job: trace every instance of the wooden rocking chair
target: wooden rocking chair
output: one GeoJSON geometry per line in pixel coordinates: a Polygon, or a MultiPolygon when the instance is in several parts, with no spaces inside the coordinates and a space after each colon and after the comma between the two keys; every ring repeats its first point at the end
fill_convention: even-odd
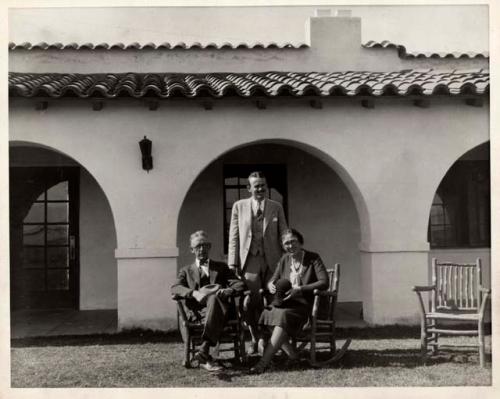
{"type": "Polygon", "coordinates": [[[329,278],[329,287],[325,290],[314,290],[314,302],[309,322],[304,328],[302,332],[295,338],[295,342],[299,344],[297,350],[303,350],[308,344],[310,353],[309,362],[312,367],[322,367],[333,363],[341,359],[346,352],[351,342],[351,338],[347,339],[339,350],[336,347],[336,330],[335,313],[339,288],[340,266],[337,262],[332,269],[327,270],[329,278]],[[323,353],[326,348],[329,352],[326,359],[318,360],[318,354],[323,353]]]}
{"type": "Polygon", "coordinates": [[[470,346],[479,348],[479,356],[480,364],[483,368],[485,364],[484,329],[484,319],[486,304],[491,292],[482,286],[482,278],[481,261],[478,257],[475,263],[462,264],[447,262],[439,262],[433,257],[432,262],[432,286],[416,286],[412,289],[417,293],[421,320],[421,354],[425,363],[429,345],[432,349],[432,354],[436,354],[439,347],[438,340],[440,335],[465,335],[478,336],[478,344],[472,345],[439,345],[443,347],[470,346]],[[457,322],[464,322],[468,324],[475,324],[476,328],[469,330],[457,329],[457,322]],[[430,296],[429,311],[425,309],[422,292],[428,292],[430,296]]]}
{"type": "MultiPolygon", "coordinates": [[[[214,355],[217,357],[221,351],[233,351],[235,360],[239,363],[245,363],[246,359],[244,332],[243,328],[241,306],[243,301],[238,297],[245,296],[245,293],[236,293],[229,299],[234,315],[226,323],[222,337],[215,348],[214,355]],[[227,348],[225,344],[230,344],[227,348]],[[224,348],[220,347],[224,344],[224,348]]],[[[185,306],[185,299],[175,295],[171,296],[177,303],[179,322],[179,327],[184,344],[184,359],[183,364],[185,368],[197,367],[193,362],[193,357],[196,352],[196,347],[202,343],[202,335],[204,327],[203,323],[195,321],[189,321],[185,306]]]]}
{"type": "MultiPolygon", "coordinates": [[[[298,336],[293,339],[292,342],[298,351],[303,350],[308,344],[310,356],[308,360],[310,365],[314,367],[322,367],[333,363],[341,359],[346,352],[351,342],[350,338],[347,339],[341,348],[337,351],[336,344],[336,337],[335,312],[337,301],[339,286],[340,268],[340,264],[335,264],[333,269],[326,270],[329,277],[329,287],[325,290],[315,290],[313,308],[308,322],[298,336]],[[325,348],[329,351],[327,359],[318,360],[318,354],[323,353],[325,348]]],[[[267,306],[266,296],[263,294],[267,291],[261,289],[261,294],[264,298],[264,304],[267,306]]]]}

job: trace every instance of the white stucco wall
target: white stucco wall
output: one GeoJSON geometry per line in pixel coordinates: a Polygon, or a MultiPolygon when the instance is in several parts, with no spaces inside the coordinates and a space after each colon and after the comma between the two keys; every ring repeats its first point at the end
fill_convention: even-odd
{"type": "MultiPolygon", "coordinates": [[[[116,260],[114,256],[114,251],[116,247],[116,237],[113,219],[110,208],[104,193],[95,180],[84,168],[80,168],[79,207],[79,244],[80,248],[79,269],[79,289],[80,293],[79,306],[80,310],[101,309],[117,309],[117,293],[116,260]]],[[[22,146],[18,143],[14,142],[10,152],[10,166],[80,166],[75,161],[61,154],[26,143],[22,146]]]]}
{"type": "MultiPolygon", "coordinates": [[[[223,154],[240,146],[269,140],[302,149],[320,159],[341,177],[354,201],[360,221],[361,249],[370,260],[363,263],[361,282],[372,286],[364,290],[363,302],[370,301],[377,307],[383,304],[385,310],[379,319],[388,322],[406,310],[400,301],[414,302],[412,297],[405,297],[399,301],[390,301],[386,287],[376,284],[375,276],[384,276],[383,268],[392,263],[399,264],[401,257],[390,262],[384,259],[398,253],[424,253],[417,264],[407,265],[400,271],[407,281],[406,286],[427,283],[427,228],[430,206],[437,186],[450,166],[466,151],[489,139],[488,120],[488,105],[480,108],[465,105],[461,100],[432,99],[430,108],[417,108],[409,100],[378,100],[374,109],[365,109],[356,101],[325,101],[322,110],[310,108],[307,102],[288,100],[271,102],[266,110],[259,110],[249,101],[220,101],[208,112],[195,102],[162,103],[157,111],[149,111],[142,102],[131,100],[108,101],[102,111],[93,111],[89,103],[79,100],[51,101],[46,111],[36,111],[30,100],[12,99],[10,115],[11,139],[42,142],[67,154],[87,168],[100,184],[109,200],[116,222],[118,250],[161,251],[164,260],[154,258],[145,263],[156,263],[151,269],[163,273],[157,264],[172,265],[176,269],[177,223],[182,203],[191,185],[205,168],[223,154]],[[142,170],[138,141],[146,134],[153,142],[154,169],[148,173],[142,170]]],[[[139,323],[150,298],[164,304],[171,302],[168,288],[173,280],[161,282],[163,290],[156,292],[146,285],[125,285],[134,290],[133,297],[143,299],[133,305],[128,304],[122,315],[132,325],[139,323]]],[[[304,216],[296,212],[290,214],[297,225],[304,216]]],[[[404,313],[397,321],[405,321],[409,317],[404,313]]],[[[137,264],[144,264],[144,260],[136,259],[137,264]]],[[[372,309],[376,317],[379,308],[372,309]]],[[[316,201],[325,201],[321,195],[316,201]]],[[[176,273],[168,271],[173,279],[176,273]]]]}
{"type": "Polygon", "coordinates": [[[242,148],[226,154],[208,166],[196,179],[185,198],[179,217],[179,225],[177,239],[179,250],[178,266],[182,266],[192,262],[193,257],[188,248],[189,234],[199,229],[206,230],[212,242],[211,255],[216,259],[224,259],[223,236],[223,207],[222,198],[223,164],[246,164],[250,163],[271,164],[276,163],[285,164],[287,169],[288,205],[289,225],[296,228],[303,233],[306,242],[305,248],[320,254],[327,267],[337,263],[341,264],[341,280],[340,301],[361,301],[360,262],[359,248],[360,234],[359,220],[353,200],[347,188],[336,173],[321,161],[305,152],[289,146],[272,144],[262,144],[242,148]]]}
{"type": "Polygon", "coordinates": [[[107,199],[95,179],[86,171],[82,167],[80,177],[80,188],[81,192],[80,201],[80,262],[81,266],[80,275],[80,310],[101,309],[117,309],[117,264],[114,254],[116,246],[116,237],[113,218],[107,199]]]}
{"type": "Polygon", "coordinates": [[[41,141],[71,156],[87,168],[99,181],[111,204],[117,225],[118,246],[129,248],[176,246],[176,222],[182,201],[191,184],[202,170],[220,155],[240,145],[263,140],[282,140],[295,146],[305,143],[316,149],[344,180],[354,198],[360,216],[363,246],[378,250],[427,248],[427,219],[434,192],[446,171],[463,153],[488,139],[488,107],[478,108],[447,100],[436,100],[430,108],[420,109],[403,100],[380,100],[375,109],[365,109],[356,102],[343,103],[327,102],[322,110],[312,109],[299,100],[283,104],[273,104],[266,110],[258,110],[250,102],[217,104],[214,110],[207,111],[193,103],[165,104],[156,112],[148,111],[141,102],[128,101],[109,102],[102,112],[92,111],[89,104],[76,101],[53,102],[46,111],[35,111],[32,103],[14,99],[10,117],[11,137],[16,140],[41,141]],[[145,133],[153,142],[154,168],[149,174],[142,170],[138,142],[145,133]],[[361,212],[364,205],[369,212],[369,219],[361,212]],[[118,171],[108,165],[120,165],[118,171]]]}

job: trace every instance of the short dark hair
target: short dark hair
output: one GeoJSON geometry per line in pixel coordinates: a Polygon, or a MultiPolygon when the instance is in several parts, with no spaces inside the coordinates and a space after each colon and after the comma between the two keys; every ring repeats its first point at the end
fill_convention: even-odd
{"type": "Polygon", "coordinates": [[[293,228],[288,228],[282,233],[281,237],[281,241],[283,241],[283,238],[287,235],[291,235],[297,238],[298,242],[302,245],[304,244],[304,239],[302,234],[297,230],[293,228]]]}

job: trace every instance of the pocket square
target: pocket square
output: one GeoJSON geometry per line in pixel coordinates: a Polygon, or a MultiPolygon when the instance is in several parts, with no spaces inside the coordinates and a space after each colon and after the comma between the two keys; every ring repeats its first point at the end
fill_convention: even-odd
{"type": "Polygon", "coordinates": [[[272,220],[273,222],[277,222],[278,221],[278,217],[274,217],[272,220]]]}

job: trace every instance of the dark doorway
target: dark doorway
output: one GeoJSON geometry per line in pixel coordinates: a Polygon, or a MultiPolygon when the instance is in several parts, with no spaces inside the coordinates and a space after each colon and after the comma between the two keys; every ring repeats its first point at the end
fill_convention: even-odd
{"type": "Polygon", "coordinates": [[[11,261],[10,265],[11,279],[11,306],[12,310],[23,309],[78,308],[78,258],[78,197],[79,167],[12,167],[10,171],[10,241],[11,261]]]}
{"type": "Polygon", "coordinates": [[[265,175],[268,186],[268,197],[273,200],[281,203],[284,209],[286,217],[288,221],[288,215],[287,210],[288,206],[286,164],[227,164],[223,166],[224,182],[224,241],[224,252],[227,254],[232,205],[238,200],[250,197],[250,193],[247,188],[248,177],[252,172],[259,171],[265,175]]]}

